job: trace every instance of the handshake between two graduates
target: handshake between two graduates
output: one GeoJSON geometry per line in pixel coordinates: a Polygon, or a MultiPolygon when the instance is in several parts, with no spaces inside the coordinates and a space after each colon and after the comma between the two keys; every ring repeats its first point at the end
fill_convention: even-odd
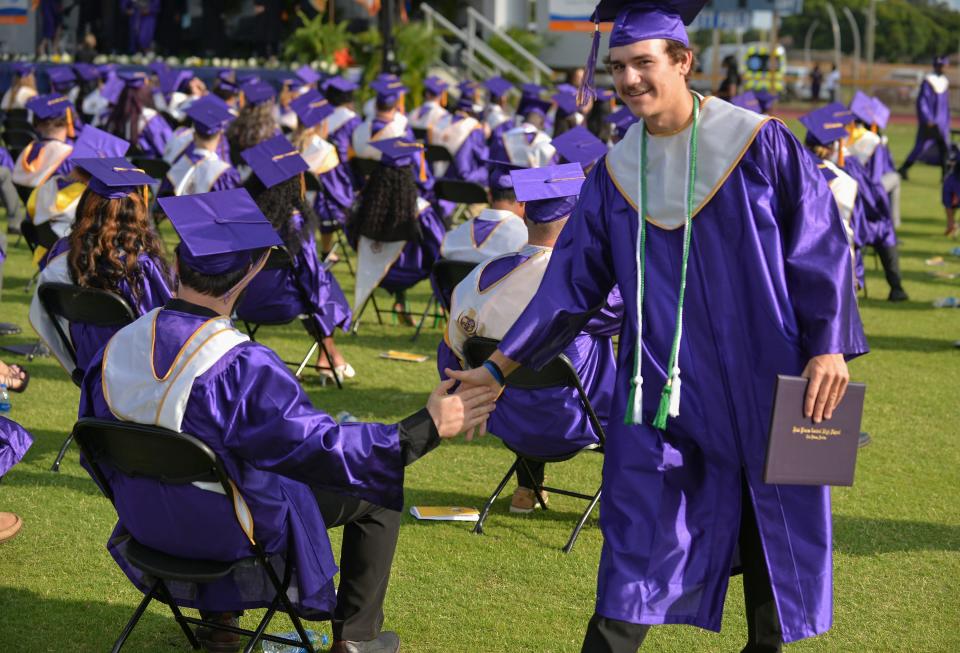
{"type": "MultiPolygon", "coordinates": [[[[457,383],[457,378],[448,378],[438,384],[428,399],[426,407],[441,438],[452,438],[461,433],[467,433],[467,440],[472,440],[474,433],[482,434],[486,432],[487,417],[495,410],[495,401],[500,393],[499,388],[495,389],[487,385],[478,386],[462,384],[452,393],[450,392],[457,383]]],[[[451,370],[446,370],[447,376],[452,376],[451,370]]]]}

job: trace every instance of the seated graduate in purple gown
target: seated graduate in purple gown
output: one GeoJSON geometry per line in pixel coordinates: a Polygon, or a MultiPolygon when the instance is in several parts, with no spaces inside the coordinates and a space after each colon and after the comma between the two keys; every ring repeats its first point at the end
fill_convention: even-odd
{"type": "MultiPolygon", "coordinates": [[[[499,389],[519,365],[541,368],[572,341],[617,284],[625,306],[605,449],[601,527],[604,535],[594,613],[588,621],[581,652],[636,652],[652,626],[679,623],[719,631],[731,572],[738,558],[743,574],[747,651],[780,651],[785,644],[829,630],[833,612],[830,487],[765,484],[762,476],[777,374],[809,378],[802,412],[816,424],[832,417],[850,378],[846,360],[869,351],[854,294],[848,242],[833,196],[815,161],[782,122],[691,92],[686,81],[694,62],[687,31],[705,0],[603,0],[596,9],[595,21],[613,21],[607,65],[622,100],[640,119],[586,177],[577,205],[558,240],[539,289],[485,366],[450,375],[465,384],[499,389]]],[[[588,94],[602,35],[596,30],[583,91],[588,94]]]]}
{"type": "Polygon", "coordinates": [[[28,62],[15,62],[11,65],[13,76],[10,87],[4,93],[0,101],[0,109],[7,111],[11,109],[25,109],[27,101],[38,95],[36,87],[35,65],[28,62]]]}
{"type": "Polygon", "coordinates": [[[521,120],[521,125],[507,130],[491,143],[489,150],[489,157],[527,167],[540,167],[553,164],[556,160],[556,152],[551,143],[551,139],[544,130],[546,112],[551,106],[549,102],[535,98],[527,98],[517,110],[521,120]]]}
{"type": "Polygon", "coordinates": [[[15,164],[12,176],[13,183],[22,186],[37,187],[53,174],[68,174],[72,167],[68,159],[73,147],[73,140],[76,136],[74,118],[75,109],[66,97],[56,94],[49,94],[35,97],[27,102],[27,107],[33,114],[33,125],[38,137],[21,152],[15,164]]]}
{"type": "Polygon", "coordinates": [[[322,350],[318,354],[316,368],[323,378],[333,380],[334,376],[351,378],[356,374],[334,344],[334,333],[339,328],[345,331],[349,328],[351,317],[350,307],[336,279],[319,261],[313,234],[319,220],[305,198],[303,175],[308,173],[308,164],[284,136],[276,136],[241,154],[253,171],[245,186],[282,239],[293,265],[282,269],[263,270],[253,279],[237,309],[238,318],[251,322],[282,322],[301,317],[308,332],[323,343],[333,360],[328,360],[322,350]]]}
{"type": "Polygon", "coordinates": [[[380,150],[373,146],[373,142],[398,138],[413,141],[414,136],[407,119],[402,110],[403,97],[409,90],[399,81],[385,81],[371,84],[377,93],[374,99],[375,113],[363,121],[353,132],[351,142],[355,156],[362,158],[379,160],[381,156],[380,150]]]}
{"type": "Polygon", "coordinates": [[[240,173],[230,163],[219,156],[221,143],[225,141],[224,131],[235,118],[219,98],[209,96],[193,102],[187,109],[186,114],[193,122],[193,142],[171,166],[158,191],[158,195],[187,195],[232,189],[241,185],[240,173]]]}
{"type": "Polygon", "coordinates": [[[358,255],[354,310],[359,311],[376,288],[380,287],[396,295],[394,308],[405,323],[412,324],[414,320],[406,313],[405,291],[429,276],[434,262],[439,258],[445,226],[431,204],[419,194],[416,179],[425,177],[427,169],[423,144],[400,139],[373,142],[373,147],[381,152],[381,164],[371,175],[361,193],[359,205],[348,222],[346,232],[358,255]]]}
{"type": "Polygon", "coordinates": [[[431,133],[441,120],[445,119],[450,115],[446,108],[448,83],[437,77],[431,76],[424,79],[423,103],[418,107],[410,111],[408,115],[410,128],[426,130],[429,139],[431,133]]]}
{"type": "Polygon", "coordinates": [[[83,114],[90,116],[91,124],[99,127],[103,127],[111,114],[114,107],[119,100],[125,86],[124,81],[120,78],[112,64],[98,66],[100,84],[81,99],[81,107],[83,114]]]}
{"type": "Polygon", "coordinates": [[[952,144],[948,170],[943,182],[941,196],[946,215],[946,226],[945,235],[952,238],[956,238],[960,232],[955,216],[956,210],[960,205],[960,148],[952,144]]]}
{"type": "Polygon", "coordinates": [[[579,110],[577,104],[575,95],[568,92],[558,92],[551,97],[555,108],[555,120],[552,137],[556,138],[577,126],[581,126],[585,121],[585,117],[579,110]]]}
{"type": "Polygon", "coordinates": [[[524,220],[524,203],[517,200],[510,172],[521,167],[498,161],[485,160],[484,164],[489,168],[488,186],[492,203],[478,215],[455,227],[445,235],[441,247],[441,256],[446,259],[477,263],[520,250],[527,242],[527,226],[524,220]]]}
{"type": "MultiPolygon", "coordinates": [[[[439,345],[437,365],[443,379],[443,369],[462,369],[463,347],[468,338],[476,336],[499,340],[508,331],[537,291],[550,260],[554,244],[573,210],[584,176],[579,163],[511,172],[517,199],[525,202],[525,218],[529,231],[529,242],[516,252],[498,257],[481,264],[456,287],[452,297],[450,318],[444,340],[439,345]],[[555,182],[543,181],[550,178],[563,179],[555,182]]],[[[562,456],[598,444],[598,439],[575,390],[570,388],[530,390],[511,388],[500,398],[487,428],[519,454],[546,458],[562,456]]],[[[606,423],[615,382],[616,366],[611,336],[619,332],[624,304],[615,290],[603,306],[564,350],[578,372],[587,395],[601,422],[606,423]]],[[[545,464],[528,459],[517,470],[518,486],[511,501],[510,512],[532,512],[538,504],[533,488],[543,484],[545,464]]]]}
{"type": "Polygon", "coordinates": [[[846,142],[848,151],[865,167],[870,178],[876,187],[882,187],[888,196],[891,216],[895,230],[900,224],[900,199],[902,180],[895,165],[890,151],[887,137],[883,133],[889,120],[890,110],[884,103],[857,90],[849,108],[857,123],[851,128],[846,142]]]}
{"type": "Polygon", "coordinates": [[[142,156],[160,159],[163,155],[167,141],[172,135],[172,128],[154,107],[152,89],[146,72],[125,72],[118,75],[124,81],[124,88],[106,121],[104,128],[115,135],[125,139],[135,146],[142,156]]]}
{"type": "Polygon", "coordinates": [[[348,162],[354,155],[352,144],[353,131],[364,121],[356,112],[354,104],[354,92],[358,89],[357,84],[338,76],[325,80],[322,86],[322,93],[334,108],[333,112],[324,122],[322,129],[326,134],[325,138],[336,148],[341,162],[348,162]]]}
{"type": "Polygon", "coordinates": [[[444,170],[434,169],[436,175],[445,179],[465,181],[476,183],[482,186],[486,184],[488,173],[484,163],[488,156],[488,149],[482,123],[473,115],[474,103],[471,97],[461,97],[456,106],[454,111],[438,123],[429,135],[429,143],[442,146],[450,153],[452,160],[449,164],[441,163],[444,170]]]}
{"type": "MultiPolygon", "coordinates": [[[[0,480],[15,465],[22,459],[33,442],[31,435],[19,424],[5,417],[0,416],[0,480]]],[[[23,521],[19,516],[10,512],[0,512],[0,543],[10,540],[21,530],[23,521]]]]}
{"type": "MultiPolygon", "coordinates": [[[[492,395],[446,394],[452,384],[439,386],[424,409],[396,424],[338,423],[325,412],[315,409],[297,380],[276,353],[239,332],[229,317],[239,296],[266,261],[268,248],[282,245],[282,240],[244,188],[202,195],[160,198],[159,202],[182,240],[177,249],[178,292],[176,298],[121,330],[97,356],[82,383],[80,417],[118,419],[159,426],[199,438],[220,457],[248,507],[256,538],[276,565],[293,564],[291,601],[305,619],[333,619],[334,650],[397,652],[400,640],[395,633],[381,632],[384,600],[402,515],[404,468],[437,446],[441,440],[485,419],[492,395]],[[326,530],[344,525],[338,591],[332,581],[338,570],[326,530]]],[[[171,489],[106,468],[107,481],[117,499],[118,521],[107,547],[128,578],[143,592],[150,582],[124,558],[128,538],[172,555],[227,561],[250,557],[250,543],[222,495],[196,484],[171,489]]],[[[275,598],[262,570],[238,566],[228,577],[206,584],[171,583],[170,588],[178,605],[199,609],[204,617],[235,625],[237,611],[265,607],[275,598]]],[[[239,650],[239,639],[218,636],[212,640],[216,650],[239,650]]]]}
{"type": "Polygon", "coordinates": [[[588,175],[593,167],[608,151],[607,145],[583,126],[575,126],[552,139],[552,144],[557,153],[557,157],[560,163],[579,163],[588,175]]]}
{"type": "Polygon", "coordinates": [[[66,96],[74,106],[78,99],[80,90],[79,85],[79,81],[75,72],[70,66],[62,65],[60,66],[52,66],[46,69],[48,79],[51,93],[66,96]]]}
{"type": "MultiPolygon", "coordinates": [[[[89,174],[74,165],[72,172],[66,175],[55,174],[34,190],[27,201],[27,213],[34,225],[42,230],[48,229],[59,238],[69,235],[76,218],[76,209],[89,181],[89,174]]],[[[68,160],[73,161],[89,158],[124,157],[130,146],[128,142],[87,124],[77,140],[68,160]]]]}
{"type": "Polygon", "coordinates": [[[294,100],[291,105],[297,117],[297,127],[291,140],[309,166],[309,174],[316,175],[321,186],[314,199],[314,208],[320,221],[320,243],[322,258],[326,259],[332,248],[332,238],[335,231],[344,226],[355,199],[353,180],[346,160],[341,160],[337,148],[322,135],[326,132],[329,119],[336,110],[318,91],[310,90],[294,100]]]}
{"type": "MultiPolygon", "coordinates": [[[[244,84],[240,88],[240,93],[243,98],[243,103],[236,120],[231,123],[226,133],[230,148],[235,158],[234,164],[239,166],[239,153],[281,133],[274,116],[276,91],[269,83],[258,80],[244,84]]],[[[246,173],[242,172],[241,176],[245,181],[246,173]]]]}
{"type": "Polygon", "coordinates": [[[495,133],[498,138],[507,129],[513,126],[513,115],[508,102],[508,94],[514,87],[512,83],[502,77],[496,76],[483,82],[483,86],[488,90],[489,98],[483,119],[488,145],[495,133]]]}
{"type": "MultiPolygon", "coordinates": [[[[75,160],[76,166],[90,175],[88,186],[81,196],[76,211],[76,220],[70,237],[59,239],[48,254],[39,276],[39,283],[51,282],[70,283],[83,287],[110,290],[125,299],[136,315],[142,315],[170,299],[170,273],[162,255],[161,242],[148,216],[145,186],[156,182],[125,159],[112,157],[75,160]]],[[[117,329],[71,323],[66,331],[76,352],[77,368],[84,372],[93,357],[117,329]]],[[[31,304],[29,316],[31,324],[65,369],[72,374],[74,368],[69,352],[62,344],[52,322],[35,293],[31,304]]]]}

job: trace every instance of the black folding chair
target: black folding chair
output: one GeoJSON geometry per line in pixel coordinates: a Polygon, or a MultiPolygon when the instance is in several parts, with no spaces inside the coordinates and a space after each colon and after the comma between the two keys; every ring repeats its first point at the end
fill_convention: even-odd
{"type": "Polygon", "coordinates": [[[4,110],[4,118],[12,118],[19,119],[23,121],[28,122],[29,112],[26,108],[12,108],[4,110]]]}
{"type": "MultiPolygon", "coordinates": [[[[334,233],[336,241],[327,256],[334,252],[339,247],[344,257],[345,262],[351,275],[355,277],[356,275],[348,253],[348,244],[343,233],[343,225],[338,221],[334,219],[330,219],[320,216],[323,226],[334,228],[334,233]]],[[[316,174],[310,172],[304,173],[305,183],[305,188],[307,192],[321,193],[324,191],[316,174]]]]}
{"type": "MultiPolygon", "coordinates": [[[[225,495],[223,509],[231,511],[250,542],[252,556],[234,561],[203,560],[175,556],[140,543],[131,536],[125,544],[124,558],[151,580],[152,584],[113,646],[112,653],[118,653],[153,599],[168,605],[174,617],[193,649],[200,649],[201,645],[190,626],[195,625],[250,637],[244,653],[252,653],[259,642],[269,641],[316,653],[287,594],[294,565],[285,563],[282,580],[274,568],[277,556],[271,560],[255,537],[253,520],[246,503],[218,457],[210,448],[197,438],[158,427],[106,420],[82,419],[75,424],[73,433],[94,478],[107,498],[117,506],[103,469],[105,465],[128,477],[150,479],[165,486],[180,486],[197,482],[216,483],[225,495]],[[167,582],[183,582],[201,585],[222,579],[241,566],[262,570],[275,592],[275,596],[254,631],[220,623],[184,616],[167,586],[167,582]],[[278,610],[288,615],[300,640],[266,634],[265,630],[278,610]]],[[[184,512],[191,509],[189,505],[183,505],[184,512]]],[[[293,560],[288,550],[287,561],[293,560]]]]}
{"type": "Polygon", "coordinates": [[[35,187],[16,184],[14,184],[16,191],[24,206],[26,206],[30,196],[35,189],[35,187]]]}
{"type": "Polygon", "coordinates": [[[488,204],[490,200],[486,188],[476,183],[458,180],[438,179],[435,184],[434,191],[438,199],[452,202],[458,205],[451,218],[451,223],[456,222],[466,212],[469,205],[476,204],[488,204]]]}
{"type": "MultiPolygon", "coordinates": [[[[517,457],[481,511],[480,516],[473,530],[474,534],[482,534],[484,523],[494,503],[504,489],[519,466],[522,465],[530,478],[534,478],[527,465],[527,460],[545,463],[556,463],[566,461],[585,451],[603,454],[605,445],[605,431],[586,394],[579,376],[568,357],[561,354],[539,371],[521,366],[506,379],[508,393],[511,388],[531,389],[572,387],[576,389],[584,411],[598,439],[598,444],[563,455],[547,457],[529,456],[505,444],[517,457]]],[[[600,499],[602,486],[592,495],[541,485],[533,488],[536,497],[543,510],[548,509],[541,492],[546,491],[589,501],[587,507],[582,514],[563,549],[566,554],[571,551],[584,525],[600,499]]],[[[464,355],[468,366],[472,368],[479,367],[496,349],[500,342],[487,338],[471,337],[464,344],[464,355]]]]}
{"type": "Polygon", "coordinates": [[[377,168],[381,163],[377,160],[358,157],[355,157],[350,160],[351,169],[355,177],[362,182],[361,187],[366,180],[377,168]]]}
{"type": "Polygon", "coordinates": [[[411,128],[415,139],[416,140],[426,144],[428,130],[425,128],[411,128]]]}
{"type": "MultiPolygon", "coordinates": [[[[69,323],[82,323],[100,327],[122,327],[136,320],[135,313],[124,299],[115,293],[101,289],[87,288],[61,282],[48,282],[40,284],[37,290],[39,300],[54,326],[61,343],[72,358],[74,369],[71,374],[72,381],[79,387],[86,371],[77,367],[76,350],[68,333],[63,328],[58,318],[64,319],[69,323]]],[[[58,472],[63,459],[72,441],[73,435],[69,434],[63,443],[55,461],[50,471],[58,472]]]]}
{"type": "Polygon", "coordinates": [[[442,312],[433,314],[436,319],[441,318],[449,313],[451,296],[454,288],[476,267],[476,263],[444,259],[440,259],[434,262],[431,272],[432,285],[434,290],[421,317],[412,341],[416,340],[429,314],[431,307],[435,305],[442,312]]]}
{"type": "Polygon", "coordinates": [[[433,144],[428,144],[425,148],[425,157],[428,163],[432,164],[442,162],[451,163],[453,159],[451,154],[445,146],[433,144]]]}
{"type": "MultiPolygon", "coordinates": [[[[283,361],[285,364],[296,368],[296,377],[300,377],[308,362],[318,348],[322,350],[328,362],[332,363],[333,359],[323,341],[324,335],[317,331],[310,317],[301,316],[299,318],[304,328],[313,340],[312,345],[300,362],[283,361]]],[[[267,261],[264,266],[263,270],[284,270],[292,267],[292,261],[286,249],[277,247],[271,250],[267,261]]],[[[251,340],[256,341],[255,335],[262,326],[283,326],[289,324],[292,320],[261,322],[245,319],[238,311],[237,317],[243,324],[251,340]]],[[[321,368],[328,369],[334,374],[334,381],[339,389],[343,389],[342,383],[339,377],[332,368],[321,368]]]]}
{"type": "Polygon", "coordinates": [[[162,159],[143,157],[135,157],[130,160],[136,167],[143,170],[145,174],[158,180],[162,181],[165,177],[171,166],[162,159]]]}
{"type": "Polygon", "coordinates": [[[5,131],[15,130],[18,131],[28,131],[35,134],[33,126],[25,117],[7,115],[3,121],[3,126],[5,131]]]}
{"type": "Polygon", "coordinates": [[[6,145],[11,152],[15,150],[19,152],[26,148],[26,146],[33,142],[37,139],[36,134],[30,129],[6,129],[3,134],[3,139],[6,145]]]}

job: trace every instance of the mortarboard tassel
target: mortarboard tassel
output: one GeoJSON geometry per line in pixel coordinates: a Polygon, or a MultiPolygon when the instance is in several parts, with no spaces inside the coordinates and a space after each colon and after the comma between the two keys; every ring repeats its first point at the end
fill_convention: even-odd
{"type": "Polygon", "coordinates": [[[592,99],[596,97],[595,84],[594,80],[595,76],[595,70],[599,51],[600,39],[600,25],[599,20],[596,20],[592,43],[584,71],[584,76],[577,93],[577,103],[579,107],[583,107],[592,99]]]}
{"type": "Polygon", "coordinates": [[[443,90],[440,97],[440,106],[442,107],[446,107],[448,103],[448,94],[447,90],[443,90]]]}
{"type": "Polygon", "coordinates": [[[71,108],[69,106],[66,108],[67,128],[67,133],[70,138],[74,138],[76,136],[71,108]]]}

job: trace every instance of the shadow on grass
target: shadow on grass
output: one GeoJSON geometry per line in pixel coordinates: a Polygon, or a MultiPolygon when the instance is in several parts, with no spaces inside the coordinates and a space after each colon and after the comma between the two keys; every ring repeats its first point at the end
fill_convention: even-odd
{"type": "Polygon", "coordinates": [[[921,551],[960,551],[960,526],[926,522],[834,515],[834,547],[838,552],[851,555],[867,556],[882,553],[921,551]]]}
{"type": "Polygon", "coordinates": [[[955,339],[949,337],[942,339],[908,336],[891,336],[873,335],[868,337],[868,343],[872,351],[885,350],[923,352],[939,352],[952,351],[954,347],[953,343],[955,339]]]}

